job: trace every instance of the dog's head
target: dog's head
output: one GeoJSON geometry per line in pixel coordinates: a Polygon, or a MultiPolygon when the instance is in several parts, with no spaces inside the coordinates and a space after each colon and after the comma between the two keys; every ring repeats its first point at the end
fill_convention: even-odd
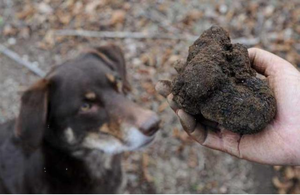
{"type": "Polygon", "coordinates": [[[57,147],[61,147],[68,150],[79,151],[86,149],[96,149],[101,150],[107,153],[118,153],[123,151],[134,150],[143,147],[153,140],[159,124],[159,119],[157,115],[151,111],[142,108],[125,97],[126,92],[130,89],[126,76],[126,70],[124,58],[120,48],[113,45],[108,45],[93,49],[73,60],[67,62],[55,68],[43,79],[39,81],[26,91],[22,97],[20,114],[17,121],[16,130],[16,135],[21,139],[24,144],[32,147],[36,147],[44,140],[51,143],[57,147]]]}

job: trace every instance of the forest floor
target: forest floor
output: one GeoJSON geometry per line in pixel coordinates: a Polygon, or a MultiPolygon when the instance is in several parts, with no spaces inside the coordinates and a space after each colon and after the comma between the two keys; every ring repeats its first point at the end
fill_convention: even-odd
{"type": "MultiPolygon", "coordinates": [[[[149,147],[142,151],[125,153],[123,163],[127,173],[128,185],[126,192],[131,193],[254,193],[299,192],[300,170],[296,167],[275,167],[257,164],[242,160],[220,152],[204,148],[189,138],[182,130],[177,118],[168,106],[167,101],[155,92],[154,85],[160,79],[172,79],[176,73],[172,65],[177,59],[183,59],[187,57],[188,48],[200,34],[214,24],[220,25],[229,31],[231,38],[250,47],[260,47],[276,54],[288,60],[296,66],[300,66],[300,1],[281,1],[277,0],[269,1],[240,1],[228,0],[224,1],[172,0],[149,1],[143,0],[114,1],[102,0],[96,1],[86,0],[1,0],[0,5],[0,44],[4,45],[46,72],[52,67],[78,55],[84,48],[102,45],[111,42],[118,44],[123,50],[126,58],[128,77],[133,89],[130,97],[137,103],[158,113],[162,120],[161,129],[155,142],[149,147]],[[86,37],[77,33],[81,30],[96,31],[98,37],[93,37],[89,31],[86,37]],[[133,32],[137,32],[145,38],[138,38],[133,32]],[[109,39],[104,32],[115,32],[108,33],[109,39]]],[[[39,77],[0,53],[0,123],[16,116],[19,108],[19,100],[21,92],[39,77]]]]}

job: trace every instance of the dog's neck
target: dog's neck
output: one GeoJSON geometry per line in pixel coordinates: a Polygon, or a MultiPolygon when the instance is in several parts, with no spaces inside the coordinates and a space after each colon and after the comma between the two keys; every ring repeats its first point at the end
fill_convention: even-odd
{"type": "Polygon", "coordinates": [[[45,144],[43,148],[45,156],[45,164],[44,171],[48,172],[49,177],[47,177],[54,186],[59,185],[66,181],[65,187],[68,188],[67,186],[72,187],[74,191],[78,190],[76,185],[81,185],[80,189],[84,188],[89,189],[93,189],[104,190],[103,192],[111,190],[115,191],[122,186],[123,176],[123,172],[121,166],[121,155],[116,155],[106,154],[103,152],[95,150],[91,151],[87,151],[75,154],[62,151],[52,147],[51,145],[45,144]]]}
{"type": "Polygon", "coordinates": [[[119,156],[117,155],[107,154],[101,151],[96,150],[93,150],[89,151],[82,151],[72,152],[74,153],[70,154],[78,160],[80,160],[84,162],[85,166],[89,171],[91,175],[91,177],[97,178],[101,178],[108,170],[112,170],[114,167],[116,158],[120,163],[121,159],[117,157],[119,156]]]}

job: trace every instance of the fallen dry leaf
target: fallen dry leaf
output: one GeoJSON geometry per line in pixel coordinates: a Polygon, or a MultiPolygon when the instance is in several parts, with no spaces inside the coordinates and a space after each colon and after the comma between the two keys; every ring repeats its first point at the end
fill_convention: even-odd
{"type": "Polygon", "coordinates": [[[292,188],[293,182],[290,181],[286,182],[281,182],[278,177],[273,177],[272,181],[274,185],[276,188],[286,190],[290,188],[291,186],[292,188]]]}
{"type": "Polygon", "coordinates": [[[23,11],[21,11],[16,14],[17,18],[23,20],[28,18],[32,16],[33,16],[33,15],[35,12],[36,11],[34,7],[30,5],[26,5],[22,10],[23,11]]]}
{"type": "Polygon", "coordinates": [[[17,33],[17,29],[8,24],[9,25],[5,25],[3,31],[3,35],[6,36],[12,36],[16,34],[17,33]]]}
{"type": "Polygon", "coordinates": [[[117,10],[113,12],[109,23],[111,24],[109,25],[123,24],[125,20],[126,12],[122,10],[117,10]]]}
{"type": "Polygon", "coordinates": [[[292,167],[286,167],[284,172],[285,178],[289,180],[294,178],[295,177],[295,173],[292,167]]]}
{"type": "Polygon", "coordinates": [[[153,182],[153,178],[150,174],[148,170],[149,161],[149,157],[147,153],[143,153],[142,160],[142,167],[144,178],[147,180],[145,181],[152,182],[153,182]]]}

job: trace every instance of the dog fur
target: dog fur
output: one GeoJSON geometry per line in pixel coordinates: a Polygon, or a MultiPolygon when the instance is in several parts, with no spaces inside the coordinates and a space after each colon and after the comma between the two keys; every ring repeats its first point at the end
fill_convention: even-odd
{"type": "Polygon", "coordinates": [[[13,120],[0,125],[0,193],[120,193],[125,185],[124,175],[121,165],[121,152],[126,151],[132,151],[143,147],[152,141],[158,128],[159,118],[152,111],[143,109],[124,96],[131,89],[126,78],[126,69],[123,54],[120,48],[114,45],[108,45],[92,49],[75,59],[68,61],[49,72],[45,78],[40,80],[26,90],[22,96],[19,116],[13,120]]]}

